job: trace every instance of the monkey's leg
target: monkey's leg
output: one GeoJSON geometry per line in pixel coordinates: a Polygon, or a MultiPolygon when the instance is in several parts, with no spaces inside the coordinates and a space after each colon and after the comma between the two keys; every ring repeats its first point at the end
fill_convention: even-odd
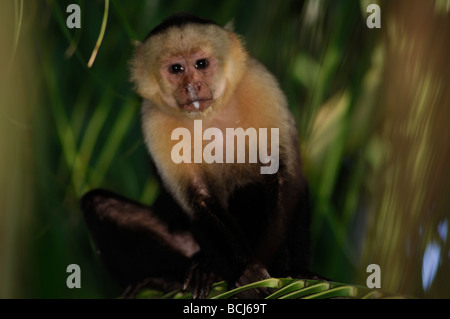
{"type": "MultiPolygon", "coordinates": [[[[268,278],[272,275],[268,269],[273,253],[279,244],[279,240],[284,236],[278,232],[283,229],[278,223],[284,219],[279,216],[280,212],[277,208],[278,184],[278,179],[276,175],[266,175],[263,182],[249,184],[236,190],[230,197],[229,210],[243,230],[243,237],[241,241],[246,243],[248,255],[243,269],[239,276],[231,283],[235,288],[268,278]]],[[[236,297],[249,299],[266,297],[270,292],[268,289],[260,288],[245,291],[236,297]]]]}
{"type": "Polygon", "coordinates": [[[151,208],[108,191],[99,189],[91,191],[84,195],[81,202],[86,222],[103,261],[108,269],[123,288],[127,288],[126,295],[133,296],[142,286],[149,286],[166,291],[181,288],[185,276],[190,264],[190,259],[199,249],[189,230],[189,225],[179,208],[168,195],[163,193],[151,208]]]}
{"type": "Polygon", "coordinates": [[[308,186],[306,184],[297,185],[293,183],[287,182],[280,189],[280,198],[279,202],[284,204],[277,209],[282,212],[285,217],[286,221],[283,227],[283,241],[280,242],[277,248],[273,253],[274,258],[270,264],[269,271],[272,276],[279,277],[292,276],[290,277],[304,276],[309,274],[311,256],[310,231],[310,225],[311,213],[308,186]]]}

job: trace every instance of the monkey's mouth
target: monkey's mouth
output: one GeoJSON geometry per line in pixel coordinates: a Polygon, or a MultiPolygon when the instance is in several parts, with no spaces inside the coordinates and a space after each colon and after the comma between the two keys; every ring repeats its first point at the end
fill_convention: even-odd
{"type": "Polygon", "coordinates": [[[189,101],[185,103],[180,105],[181,109],[187,112],[202,112],[212,104],[213,100],[212,98],[207,98],[209,99],[201,99],[189,101]]]}

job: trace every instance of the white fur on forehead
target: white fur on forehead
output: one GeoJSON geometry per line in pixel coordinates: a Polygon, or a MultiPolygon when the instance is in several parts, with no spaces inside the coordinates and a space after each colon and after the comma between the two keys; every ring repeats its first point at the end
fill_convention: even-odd
{"type": "Polygon", "coordinates": [[[175,55],[179,53],[184,53],[196,50],[210,51],[216,55],[226,55],[229,48],[229,38],[225,29],[215,25],[209,25],[189,24],[181,27],[174,26],[159,34],[154,35],[144,43],[144,46],[148,48],[149,52],[148,53],[156,57],[162,57],[167,56],[167,54],[175,55]]]}

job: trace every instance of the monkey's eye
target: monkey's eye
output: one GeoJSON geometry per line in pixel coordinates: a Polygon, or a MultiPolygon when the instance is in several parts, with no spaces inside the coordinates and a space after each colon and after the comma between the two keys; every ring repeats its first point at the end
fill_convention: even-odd
{"type": "Polygon", "coordinates": [[[207,59],[199,59],[201,60],[197,60],[195,65],[196,69],[203,70],[201,69],[206,69],[208,67],[209,63],[207,59]]]}
{"type": "Polygon", "coordinates": [[[184,71],[184,67],[180,64],[176,63],[178,64],[174,64],[169,67],[169,71],[174,74],[179,74],[183,72],[184,71]]]}

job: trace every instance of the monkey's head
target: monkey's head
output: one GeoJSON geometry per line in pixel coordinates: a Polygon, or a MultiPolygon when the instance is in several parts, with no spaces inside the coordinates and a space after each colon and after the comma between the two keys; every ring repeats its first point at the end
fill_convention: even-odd
{"type": "Polygon", "coordinates": [[[168,18],[152,30],[144,42],[137,45],[135,56],[131,63],[131,77],[139,94],[145,99],[149,100],[163,110],[173,113],[189,113],[193,115],[202,114],[220,104],[230,96],[243,74],[247,55],[239,38],[232,32],[211,21],[186,14],[177,14],[168,18]]]}

